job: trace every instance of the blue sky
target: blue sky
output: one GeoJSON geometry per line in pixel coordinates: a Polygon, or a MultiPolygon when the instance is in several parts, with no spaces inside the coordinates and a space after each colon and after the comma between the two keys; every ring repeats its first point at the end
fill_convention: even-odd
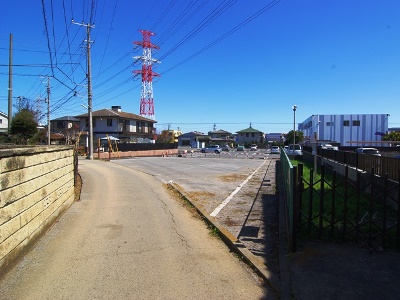
{"type": "MultiPolygon", "coordinates": [[[[235,0],[148,0],[144,1],[122,0],[77,0],[0,1],[0,111],[7,113],[9,37],[13,33],[13,97],[24,96],[34,101],[46,98],[45,76],[51,76],[51,119],[69,115],[73,116],[88,112],[82,107],[87,97],[86,82],[85,27],[71,24],[72,17],[77,22],[94,23],[95,27],[91,30],[92,60],[93,110],[120,105],[123,111],[139,114],[140,94],[140,78],[134,78],[132,71],[140,69],[140,65],[133,65],[133,56],[141,55],[141,48],[134,49],[133,42],[143,39],[138,29],[150,30],[156,33],[151,41],[161,48],[152,54],[162,62],[152,69],[163,76],[153,81],[155,116],[158,130],[178,128],[184,132],[196,130],[206,133],[214,128],[235,132],[251,126],[266,133],[287,132],[293,129],[293,105],[297,105],[296,122],[301,122],[313,114],[390,114],[388,127],[400,127],[400,0],[371,1],[367,0],[307,0],[301,1],[235,0]]],[[[41,100],[41,106],[45,115],[47,105],[41,100]]]]}

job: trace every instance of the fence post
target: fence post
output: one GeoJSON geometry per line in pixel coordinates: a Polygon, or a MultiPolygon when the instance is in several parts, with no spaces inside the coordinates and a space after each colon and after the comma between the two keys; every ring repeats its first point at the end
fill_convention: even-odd
{"type": "Polygon", "coordinates": [[[400,252],[400,184],[398,184],[397,187],[398,188],[397,193],[398,197],[397,204],[397,236],[396,247],[400,252]]]}
{"type": "Polygon", "coordinates": [[[303,182],[303,169],[304,165],[302,164],[298,164],[297,179],[297,189],[298,193],[297,196],[297,200],[298,200],[296,205],[297,205],[298,214],[297,225],[299,228],[301,225],[301,216],[302,202],[302,198],[304,189],[303,182]]]}
{"type": "Polygon", "coordinates": [[[387,204],[388,186],[388,174],[386,173],[384,177],[384,197],[383,202],[384,200],[383,207],[383,226],[382,235],[382,246],[384,250],[386,247],[385,243],[386,244],[387,220],[387,204]]]}
{"type": "Polygon", "coordinates": [[[373,246],[372,239],[372,230],[373,214],[373,210],[374,192],[374,177],[375,172],[374,168],[372,168],[371,175],[371,187],[370,194],[369,213],[369,226],[368,241],[369,245],[372,249],[373,246]]]}
{"type": "Polygon", "coordinates": [[[312,216],[313,199],[314,189],[314,171],[313,173],[310,169],[310,176],[309,197],[307,221],[307,233],[309,237],[311,232],[312,216]]]}
{"type": "Polygon", "coordinates": [[[343,215],[343,238],[345,241],[346,236],[347,226],[347,215],[348,197],[348,176],[349,178],[348,171],[348,166],[346,166],[345,169],[344,194],[344,205],[343,210],[344,208],[343,215]]]}
{"type": "Polygon", "coordinates": [[[335,215],[335,206],[336,190],[336,186],[337,172],[335,171],[333,173],[332,184],[332,188],[331,211],[330,226],[331,232],[331,236],[333,239],[334,233],[335,215]]]}
{"type": "Polygon", "coordinates": [[[325,167],[323,164],[321,167],[321,171],[320,190],[320,194],[319,213],[318,235],[319,239],[322,235],[323,231],[323,207],[324,197],[324,193],[325,167]]]}
{"type": "Polygon", "coordinates": [[[297,204],[298,202],[298,185],[297,180],[298,174],[298,170],[296,166],[293,166],[292,181],[293,184],[292,189],[293,187],[292,194],[293,200],[292,205],[292,209],[293,213],[291,217],[292,217],[292,234],[290,251],[292,252],[296,252],[297,246],[297,241],[298,213],[299,213],[297,204]]]}
{"type": "Polygon", "coordinates": [[[360,228],[361,223],[360,220],[360,209],[361,191],[361,174],[357,169],[356,182],[356,187],[357,199],[356,220],[356,242],[357,244],[359,240],[360,228]]]}

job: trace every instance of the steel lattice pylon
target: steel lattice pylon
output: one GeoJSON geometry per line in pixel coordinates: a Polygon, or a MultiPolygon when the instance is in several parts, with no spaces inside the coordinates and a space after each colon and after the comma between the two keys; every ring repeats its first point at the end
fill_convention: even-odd
{"type": "Polygon", "coordinates": [[[134,57],[135,61],[136,62],[140,60],[142,61],[142,69],[133,71],[137,75],[141,74],[142,78],[141,96],[140,105],[140,115],[147,118],[155,120],[154,110],[154,106],[153,91],[152,83],[153,77],[161,76],[160,75],[152,71],[152,65],[155,63],[159,63],[161,62],[151,57],[153,49],[159,49],[159,46],[152,44],[150,40],[151,36],[156,34],[152,32],[147,30],[138,30],[142,33],[143,39],[142,41],[135,41],[134,44],[143,47],[143,55],[134,57]]]}

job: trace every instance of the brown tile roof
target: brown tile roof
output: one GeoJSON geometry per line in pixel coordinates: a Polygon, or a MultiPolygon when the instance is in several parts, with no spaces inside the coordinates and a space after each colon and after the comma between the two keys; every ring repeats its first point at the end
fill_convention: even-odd
{"type": "MultiPolygon", "coordinates": [[[[143,117],[142,116],[131,113],[124,112],[120,111],[116,111],[111,109],[100,109],[102,110],[93,111],[92,114],[93,117],[117,117],[127,119],[132,119],[149,122],[153,123],[157,123],[157,121],[143,117]]],[[[87,113],[76,116],[78,118],[83,118],[88,116],[88,114],[87,113]]]]}

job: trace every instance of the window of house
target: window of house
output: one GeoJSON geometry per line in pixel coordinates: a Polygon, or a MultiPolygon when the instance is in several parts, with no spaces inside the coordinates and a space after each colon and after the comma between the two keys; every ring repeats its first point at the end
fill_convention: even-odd
{"type": "Polygon", "coordinates": [[[112,119],[107,119],[107,127],[112,127],[112,119]]]}
{"type": "Polygon", "coordinates": [[[250,134],[246,133],[246,137],[249,137],[249,135],[250,134]]]}
{"type": "Polygon", "coordinates": [[[0,124],[2,124],[2,119],[0,119],[0,124]]]}
{"type": "Polygon", "coordinates": [[[62,129],[64,128],[64,121],[57,121],[57,126],[56,124],[57,128],[62,129]]]}
{"type": "Polygon", "coordinates": [[[350,121],[348,120],[344,120],[343,122],[343,126],[350,126],[350,121]]]}
{"type": "Polygon", "coordinates": [[[96,127],[96,119],[93,118],[92,121],[92,126],[95,127],[96,127]]]}
{"type": "Polygon", "coordinates": [[[360,120],[353,120],[353,126],[360,126],[360,120]]]}
{"type": "Polygon", "coordinates": [[[256,134],[252,133],[252,137],[256,136],[254,135],[256,134]]]}
{"type": "Polygon", "coordinates": [[[334,122],[326,122],[326,126],[334,126],[334,122]]]}

